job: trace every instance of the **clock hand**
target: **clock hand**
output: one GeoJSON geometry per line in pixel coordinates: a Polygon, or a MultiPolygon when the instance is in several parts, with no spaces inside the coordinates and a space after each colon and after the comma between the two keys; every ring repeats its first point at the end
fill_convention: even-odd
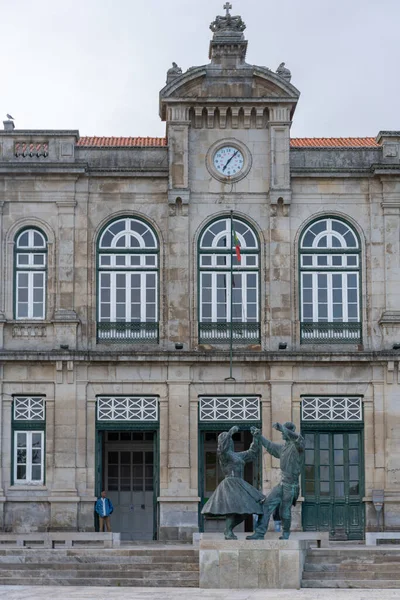
{"type": "Polygon", "coordinates": [[[225,171],[225,170],[234,157],[238,154],[239,150],[237,150],[228,160],[224,167],[223,166],[223,171],[225,171]]]}

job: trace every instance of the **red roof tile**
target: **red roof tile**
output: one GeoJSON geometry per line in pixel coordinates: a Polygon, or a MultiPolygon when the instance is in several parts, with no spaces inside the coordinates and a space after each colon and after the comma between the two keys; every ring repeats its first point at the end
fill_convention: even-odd
{"type": "MultiPolygon", "coordinates": [[[[102,137],[95,136],[91,137],[80,137],[76,146],[83,147],[163,147],[167,146],[167,138],[151,137],[102,137]]],[[[292,138],[290,141],[291,148],[358,148],[362,147],[369,148],[378,148],[380,146],[373,137],[366,137],[362,138],[292,138]]]]}
{"type": "Polygon", "coordinates": [[[167,146],[167,140],[165,137],[161,138],[155,137],[100,137],[95,136],[91,137],[80,137],[77,143],[77,146],[82,147],[144,147],[167,146]]]}
{"type": "Polygon", "coordinates": [[[346,148],[374,147],[375,148],[380,146],[373,137],[367,137],[363,138],[292,138],[290,141],[290,148],[337,148],[341,147],[346,148]]]}

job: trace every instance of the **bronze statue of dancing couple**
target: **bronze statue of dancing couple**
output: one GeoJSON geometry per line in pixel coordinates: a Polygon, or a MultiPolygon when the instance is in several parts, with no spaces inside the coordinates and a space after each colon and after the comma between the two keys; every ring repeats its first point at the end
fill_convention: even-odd
{"type": "Polygon", "coordinates": [[[268,527],[269,520],[275,509],[279,507],[282,522],[282,536],[278,539],[288,539],[290,535],[291,519],[291,509],[296,503],[299,493],[299,478],[302,466],[304,450],[304,439],[296,430],[295,425],[289,421],[282,425],[276,422],[273,427],[282,433],[283,443],[275,443],[265,438],[257,428],[251,427],[253,440],[248,450],[243,452],[235,452],[232,436],[240,430],[236,425],[227,432],[222,432],[218,437],[218,458],[224,478],[202,509],[203,514],[213,516],[226,516],[226,521],[224,535],[227,540],[238,539],[232,530],[243,521],[247,516],[257,514],[258,520],[254,533],[245,539],[258,540],[263,539],[268,527]],[[254,487],[243,479],[245,463],[253,461],[259,453],[260,443],[273,456],[280,459],[281,480],[279,484],[273,488],[267,497],[254,487]]]}

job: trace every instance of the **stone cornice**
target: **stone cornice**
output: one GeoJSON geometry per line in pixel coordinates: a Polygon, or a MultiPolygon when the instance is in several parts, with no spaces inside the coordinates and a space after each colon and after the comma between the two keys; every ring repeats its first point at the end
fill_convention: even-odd
{"type": "MultiPolygon", "coordinates": [[[[75,150],[77,154],[84,151],[88,150],[92,151],[94,150],[103,152],[112,150],[125,151],[147,151],[154,152],[155,150],[168,151],[168,145],[160,146],[128,146],[108,145],[106,146],[86,145],[84,146],[75,146],[75,150]]],[[[189,121],[184,123],[190,123],[189,121]]]]}
{"type": "Polygon", "coordinates": [[[136,169],[131,167],[127,168],[114,169],[106,168],[103,169],[94,167],[92,169],[88,167],[87,173],[92,177],[118,177],[122,175],[125,177],[130,178],[128,177],[168,178],[168,174],[169,170],[167,165],[167,167],[158,167],[153,170],[150,168],[142,169],[138,168],[136,169]]]}
{"type": "Polygon", "coordinates": [[[74,162],[70,163],[42,163],[2,162],[0,165],[0,174],[24,175],[29,174],[80,174],[84,173],[87,169],[86,163],[78,163],[74,162]]]}
{"type": "Polygon", "coordinates": [[[381,152],[383,148],[379,148],[375,146],[362,146],[358,147],[354,146],[353,147],[349,146],[308,146],[296,147],[290,146],[290,152],[309,152],[307,151],[322,153],[327,152],[325,151],[332,152],[332,151],[339,152],[361,152],[370,151],[381,152]]]}
{"type": "MultiPolygon", "coordinates": [[[[213,350],[205,352],[189,351],[131,350],[117,348],[113,351],[54,350],[46,351],[4,350],[0,351],[0,363],[12,361],[16,362],[41,361],[45,362],[62,361],[74,361],[82,363],[99,362],[130,362],[165,363],[165,364],[182,362],[195,364],[204,363],[229,363],[229,351],[213,350]]],[[[389,361],[400,361],[400,351],[389,350],[375,351],[345,351],[330,352],[318,347],[318,350],[300,351],[243,351],[234,351],[233,360],[236,365],[247,363],[289,363],[294,364],[309,363],[338,363],[342,364],[367,363],[383,364],[389,361]]]]}
{"type": "Polygon", "coordinates": [[[291,166],[291,177],[308,177],[312,176],[321,177],[357,177],[364,176],[370,177],[373,176],[369,167],[364,168],[334,167],[297,167],[291,166]]]}
{"type": "Polygon", "coordinates": [[[168,104],[184,104],[190,106],[198,104],[202,105],[206,105],[210,104],[214,106],[239,104],[251,106],[256,105],[281,104],[294,103],[298,101],[298,97],[292,96],[279,97],[273,96],[266,96],[258,98],[258,97],[251,98],[239,97],[241,98],[233,97],[182,97],[184,98],[174,97],[168,98],[168,104]]]}
{"type": "Polygon", "coordinates": [[[23,130],[15,129],[12,131],[0,131],[0,137],[16,137],[27,136],[44,135],[52,137],[69,137],[73,136],[79,138],[79,130],[23,130]]]}
{"type": "Polygon", "coordinates": [[[400,175],[400,165],[399,163],[395,164],[391,163],[389,164],[385,164],[381,163],[383,164],[374,164],[371,166],[371,170],[375,176],[386,175],[400,175]]]}

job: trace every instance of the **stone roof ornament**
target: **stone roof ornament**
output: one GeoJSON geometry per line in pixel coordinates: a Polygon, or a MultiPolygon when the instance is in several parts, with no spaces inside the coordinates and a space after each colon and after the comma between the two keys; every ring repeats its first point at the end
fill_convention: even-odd
{"type": "Polygon", "coordinates": [[[228,2],[227,1],[223,7],[225,10],[226,8],[226,17],[228,17],[230,15],[229,10],[233,9],[232,8],[232,4],[231,4],[228,2]]]}
{"type": "Polygon", "coordinates": [[[174,79],[182,74],[182,69],[174,62],[172,62],[172,67],[168,69],[167,74],[167,83],[174,79]]]}
{"type": "Polygon", "coordinates": [[[9,114],[6,115],[7,119],[8,120],[3,121],[4,129],[6,131],[12,131],[15,129],[14,118],[9,114]]]}
{"type": "Polygon", "coordinates": [[[282,62],[278,67],[276,71],[276,72],[281,78],[286,80],[286,81],[290,82],[291,78],[291,71],[287,68],[285,66],[285,62],[282,62]]]}
{"type": "Polygon", "coordinates": [[[210,24],[210,28],[213,33],[213,37],[210,43],[209,57],[213,65],[219,68],[230,69],[234,69],[244,65],[247,47],[247,40],[245,40],[244,33],[246,26],[241,16],[235,16],[230,13],[232,6],[231,2],[226,2],[223,7],[225,11],[225,15],[216,17],[214,21],[210,24]]]}
{"type": "Polygon", "coordinates": [[[232,4],[226,2],[223,7],[226,11],[225,16],[217,16],[215,20],[210,24],[210,28],[213,33],[224,32],[229,33],[233,32],[237,32],[242,33],[246,29],[246,25],[240,16],[235,16],[231,15],[229,11],[232,9],[232,4]]]}

